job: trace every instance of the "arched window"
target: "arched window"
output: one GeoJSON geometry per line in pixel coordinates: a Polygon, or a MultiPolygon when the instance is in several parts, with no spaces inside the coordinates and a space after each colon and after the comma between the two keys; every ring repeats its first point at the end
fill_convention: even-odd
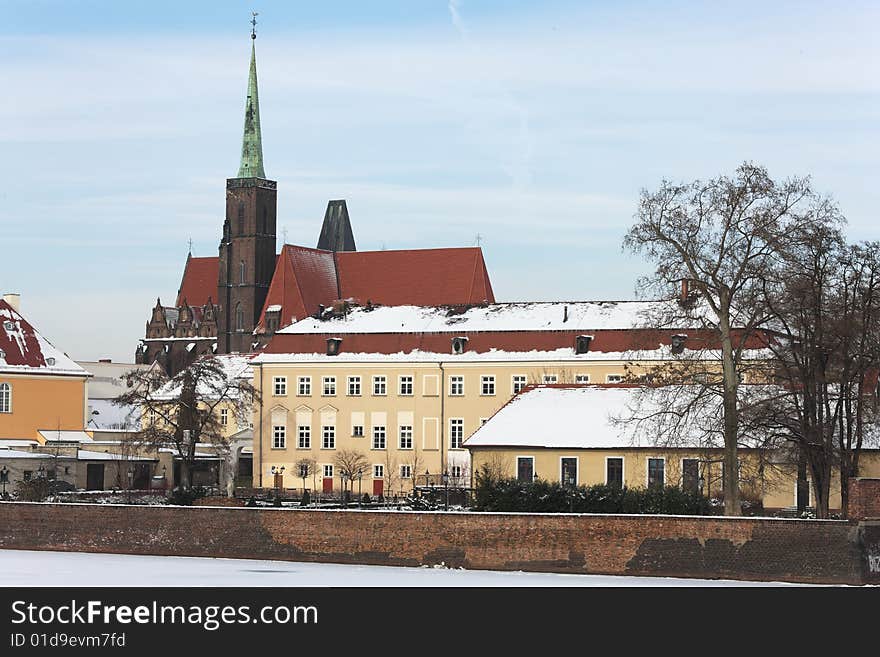
{"type": "Polygon", "coordinates": [[[0,413],[12,413],[12,388],[10,383],[0,383],[0,413]]]}
{"type": "Polygon", "coordinates": [[[240,276],[240,284],[246,284],[246,263],[243,261],[241,261],[239,270],[240,276]]]}
{"type": "Polygon", "coordinates": [[[245,331],[244,322],[244,312],[242,308],[241,309],[241,304],[237,304],[235,312],[235,325],[237,331],[245,331]]]}
{"type": "Polygon", "coordinates": [[[239,203],[238,210],[238,217],[237,215],[238,223],[238,234],[243,235],[245,231],[245,210],[244,203],[239,203]]]}

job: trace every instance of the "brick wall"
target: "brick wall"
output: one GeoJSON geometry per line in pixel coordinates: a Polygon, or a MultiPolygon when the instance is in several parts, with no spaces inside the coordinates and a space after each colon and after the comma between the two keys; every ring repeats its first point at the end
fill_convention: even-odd
{"type": "Polygon", "coordinates": [[[849,480],[849,488],[848,517],[853,520],[880,519],[880,478],[854,478],[849,480]]]}
{"type": "Polygon", "coordinates": [[[0,503],[0,548],[250,558],[408,566],[433,565],[479,569],[778,580],[829,583],[861,583],[871,578],[863,548],[866,538],[880,540],[880,522],[872,530],[854,522],[744,518],[454,513],[427,513],[360,511],[315,511],[291,509],[0,503]]]}

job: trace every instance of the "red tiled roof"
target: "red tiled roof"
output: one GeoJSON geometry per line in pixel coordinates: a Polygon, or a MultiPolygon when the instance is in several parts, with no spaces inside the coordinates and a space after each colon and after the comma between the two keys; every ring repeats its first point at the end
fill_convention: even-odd
{"type": "Polygon", "coordinates": [[[219,257],[196,257],[188,256],[175,305],[179,308],[183,304],[184,300],[192,307],[205,305],[210,297],[216,303],[219,272],[219,257]]]}
{"type": "Polygon", "coordinates": [[[403,305],[449,305],[494,302],[494,297],[482,253],[479,247],[429,249],[338,253],[337,258],[342,298],[352,298],[364,304],[369,300],[377,304],[394,306],[403,305]]]}
{"type": "Polygon", "coordinates": [[[25,368],[37,368],[47,374],[73,374],[87,376],[86,371],[48,341],[17,311],[4,300],[0,298],[0,349],[3,353],[0,359],[0,372],[33,371],[25,368]]]}

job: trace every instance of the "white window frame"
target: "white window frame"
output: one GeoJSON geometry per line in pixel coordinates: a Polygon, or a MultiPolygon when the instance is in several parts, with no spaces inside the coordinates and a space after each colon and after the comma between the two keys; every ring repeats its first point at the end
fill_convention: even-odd
{"type": "Polygon", "coordinates": [[[12,384],[8,382],[0,383],[0,412],[11,414],[12,412],[12,384]]]}
{"type": "Polygon", "coordinates": [[[352,425],[352,437],[359,438],[363,438],[365,435],[364,431],[364,427],[363,423],[358,425],[352,425]],[[361,430],[358,433],[357,429],[361,430]]]}
{"type": "Polygon", "coordinates": [[[273,425],[272,430],[272,449],[281,450],[286,449],[286,425],[273,425]]]}
{"type": "Polygon", "coordinates": [[[550,385],[558,383],[558,374],[544,374],[542,377],[542,383],[545,384],[550,384],[550,385]]]}
{"type": "Polygon", "coordinates": [[[412,450],[414,444],[413,425],[400,425],[398,428],[398,448],[401,450],[412,450]],[[406,437],[408,441],[408,446],[404,446],[405,431],[409,434],[406,437]]]}
{"type": "Polygon", "coordinates": [[[585,385],[590,383],[591,378],[589,374],[576,374],[575,379],[575,385],[585,385]]]}
{"type": "Polygon", "coordinates": [[[384,464],[373,464],[373,479],[384,479],[384,464]]]}
{"type": "Polygon", "coordinates": [[[398,392],[399,396],[413,396],[414,392],[414,376],[410,375],[398,375],[398,392]],[[404,392],[404,385],[408,385],[409,392],[404,392]]]}
{"type": "Polygon", "coordinates": [[[220,418],[220,426],[228,426],[228,408],[221,408],[219,416],[220,418]]]}
{"type": "MultiPolygon", "coordinates": [[[[574,485],[575,487],[579,485],[580,468],[579,457],[577,456],[567,455],[569,456],[559,456],[559,478],[560,484],[565,485],[565,483],[562,478],[562,465],[563,459],[575,459],[575,481],[574,485]]],[[[607,477],[607,471],[606,474],[607,477]]]]}
{"type": "Polygon", "coordinates": [[[382,425],[377,425],[372,427],[372,445],[371,449],[376,450],[385,450],[387,447],[387,427],[382,425]],[[381,438],[381,446],[378,446],[378,442],[381,438]]]}
{"type": "Polygon", "coordinates": [[[311,396],[311,376],[299,376],[297,382],[297,396],[311,396]]]}
{"type": "Polygon", "coordinates": [[[336,449],[336,436],[335,425],[322,425],[322,436],[321,449],[330,450],[336,449]],[[328,441],[330,442],[330,446],[328,446],[328,441]]]}
{"type": "Polygon", "coordinates": [[[666,457],[658,456],[648,456],[645,460],[645,484],[646,488],[650,486],[650,462],[653,460],[661,460],[663,463],[663,480],[662,487],[667,486],[667,470],[666,457]]]}
{"type": "Polygon", "coordinates": [[[347,396],[362,396],[362,381],[361,376],[347,376],[347,396]],[[352,392],[354,386],[356,386],[356,392],[352,392]]]}
{"type": "Polygon", "coordinates": [[[336,396],[336,376],[322,376],[322,396],[336,396]]]}
{"type": "Polygon", "coordinates": [[[287,376],[273,376],[273,396],[287,396],[287,376]]]}
{"type": "Polygon", "coordinates": [[[495,396],[496,392],[496,379],[495,375],[481,375],[480,388],[480,396],[495,396]],[[487,393],[487,387],[489,391],[487,393]]]}
{"type": "Polygon", "coordinates": [[[451,375],[449,381],[449,396],[458,397],[464,396],[464,375],[451,375]],[[455,386],[458,386],[460,391],[455,393],[455,386]]]}
{"type": "Polygon", "coordinates": [[[450,476],[455,479],[460,479],[463,475],[463,469],[461,465],[456,464],[451,466],[450,469],[451,471],[450,476]]]}
{"type": "Polygon", "coordinates": [[[450,439],[449,446],[450,449],[458,449],[462,447],[464,436],[464,418],[449,418],[449,435],[450,439]],[[460,439],[458,445],[454,445],[454,426],[460,428],[460,439]]]}
{"type": "Polygon", "coordinates": [[[605,383],[622,383],[624,379],[624,375],[615,373],[606,374],[605,383]],[[619,380],[612,380],[612,377],[615,377],[619,380]]]}
{"type": "Polygon", "coordinates": [[[387,396],[387,376],[383,375],[374,375],[372,378],[372,392],[373,396],[387,396]],[[381,392],[377,392],[377,391],[381,385],[381,392]]]}
{"type": "Polygon", "coordinates": [[[412,479],[412,466],[409,464],[400,464],[400,479],[412,479]]]}
{"type": "Polygon", "coordinates": [[[519,393],[522,389],[528,385],[528,380],[526,375],[518,374],[511,376],[511,394],[515,395],[519,393]],[[518,381],[519,378],[522,381],[518,381]],[[517,387],[519,384],[519,388],[517,387]]]}
{"type": "Polygon", "coordinates": [[[324,464],[322,468],[322,474],[323,478],[334,478],[334,466],[331,464],[324,464]]]}
{"type": "Polygon", "coordinates": [[[514,469],[515,467],[514,477],[516,481],[519,481],[519,463],[520,459],[526,459],[531,460],[532,464],[532,482],[536,481],[535,457],[530,455],[517,455],[514,459],[514,469]]]}
{"type": "Polygon", "coordinates": [[[624,487],[626,484],[626,479],[625,475],[626,471],[626,461],[625,456],[621,455],[610,455],[605,457],[604,480],[605,486],[609,485],[608,476],[608,463],[609,459],[620,459],[621,463],[621,487],[624,487]]]}
{"type": "Polygon", "coordinates": [[[297,428],[297,449],[311,449],[311,425],[299,425],[297,428]]]}

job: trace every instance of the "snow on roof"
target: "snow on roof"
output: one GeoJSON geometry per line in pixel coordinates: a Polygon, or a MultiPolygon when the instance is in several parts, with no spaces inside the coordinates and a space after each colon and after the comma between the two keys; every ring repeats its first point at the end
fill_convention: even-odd
{"type": "Polygon", "coordinates": [[[0,373],[31,373],[61,375],[89,376],[89,373],[48,341],[17,311],[5,301],[0,298],[0,373]]]}
{"type": "Polygon", "coordinates": [[[89,399],[88,401],[88,425],[90,429],[100,430],[104,431],[109,430],[136,431],[140,429],[140,415],[139,408],[134,405],[119,406],[110,399],[89,399]]]}
{"type": "Polygon", "coordinates": [[[67,430],[44,430],[38,430],[38,432],[47,442],[92,442],[92,438],[85,431],[67,430]]]}
{"type": "Polygon", "coordinates": [[[542,331],[617,330],[656,326],[656,318],[664,315],[682,317],[675,328],[702,328],[704,319],[710,322],[713,318],[703,310],[694,310],[687,319],[677,300],[662,301],[599,301],[499,303],[471,307],[461,312],[449,307],[399,306],[381,306],[370,309],[359,307],[344,315],[323,320],[307,317],[280,330],[279,334],[346,333],[398,333],[500,331],[542,331]]]}
{"type": "Polygon", "coordinates": [[[39,444],[38,441],[30,439],[0,439],[0,449],[8,448],[21,447],[28,447],[39,444]]]}
{"type": "Polygon", "coordinates": [[[515,397],[463,442],[464,448],[483,447],[529,447],[579,449],[653,447],[652,439],[631,425],[622,425],[613,421],[627,416],[640,388],[633,386],[602,387],[598,386],[537,386],[526,390],[515,397]]]}
{"type": "Polygon", "coordinates": [[[158,460],[154,458],[117,454],[105,452],[98,452],[79,449],[77,455],[78,460],[100,460],[123,461],[155,461],[158,460]]]}
{"type": "MultiPolygon", "coordinates": [[[[537,362],[642,361],[655,361],[682,360],[689,357],[700,360],[720,360],[720,353],[712,350],[674,355],[670,345],[658,344],[656,349],[605,352],[593,351],[577,354],[570,347],[553,350],[507,351],[494,349],[484,352],[469,351],[459,354],[428,352],[416,350],[411,352],[398,352],[390,354],[376,353],[343,352],[335,356],[330,356],[325,353],[262,353],[252,359],[253,364],[309,363],[324,362],[411,362],[415,363],[454,362],[537,362]]],[[[769,350],[753,349],[742,352],[745,360],[769,358],[769,350]]]]}
{"type": "MultiPolygon", "coordinates": [[[[251,365],[252,355],[233,354],[215,355],[214,357],[223,370],[225,380],[229,381],[235,379],[251,379],[253,375],[251,365]]],[[[179,381],[171,380],[153,393],[153,398],[161,400],[174,398],[179,395],[181,385],[179,381]]],[[[209,395],[212,391],[204,386],[200,386],[196,393],[201,396],[209,395]]],[[[234,389],[229,396],[233,397],[235,393],[234,389]]]]}
{"type": "Polygon", "coordinates": [[[24,451],[0,448],[0,461],[7,459],[13,459],[17,458],[24,459],[26,458],[31,459],[42,459],[53,458],[53,456],[48,454],[44,454],[37,452],[24,451]]]}

